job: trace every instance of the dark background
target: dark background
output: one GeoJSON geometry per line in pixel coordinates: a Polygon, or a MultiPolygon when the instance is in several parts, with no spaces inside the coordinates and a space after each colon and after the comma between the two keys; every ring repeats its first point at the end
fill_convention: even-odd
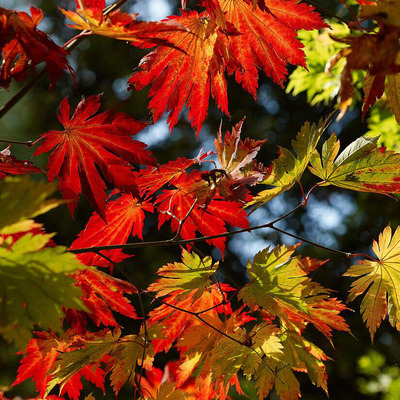
{"type": "MultiPolygon", "coordinates": [[[[54,91],[49,93],[47,79],[36,85],[0,122],[0,137],[16,140],[34,140],[45,131],[61,128],[56,116],[60,100],[68,95],[73,108],[82,96],[103,93],[103,109],[115,109],[142,120],[149,119],[147,91],[126,92],[126,80],[146,52],[118,41],[93,36],[81,43],[69,57],[75,72],[79,93],[75,92],[71,77],[66,75],[58,82],[54,91]]],[[[276,155],[278,145],[291,148],[291,141],[305,121],[316,122],[333,110],[322,106],[311,108],[302,94],[294,98],[261,74],[257,102],[239,87],[230,76],[228,88],[230,119],[220,113],[211,100],[208,118],[197,140],[184,112],[171,137],[164,119],[140,134],[140,139],[148,144],[160,163],[175,159],[180,156],[193,157],[201,149],[212,150],[215,136],[221,122],[225,131],[246,116],[242,136],[267,140],[257,159],[267,165],[276,155]]],[[[399,380],[400,334],[385,321],[377,332],[373,346],[359,311],[359,301],[354,301],[344,315],[353,333],[334,333],[332,345],[320,334],[311,328],[306,334],[307,338],[322,348],[333,360],[326,363],[329,378],[328,385],[331,399],[337,400],[361,398],[400,398],[399,380]],[[370,355],[371,348],[380,354],[370,355]],[[362,394],[365,390],[375,394],[362,394]]],[[[350,192],[331,187],[320,189],[313,194],[307,207],[283,221],[279,227],[306,238],[337,249],[359,253],[370,253],[372,242],[390,221],[394,230],[399,222],[399,206],[397,201],[386,196],[350,192]]],[[[294,242],[291,238],[269,230],[234,237],[229,241],[223,268],[238,279],[242,279],[247,259],[266,246],[294,242]]],[[[301,255],[330,260],[313,277],[323,285],[336,291],[335,295],[345,302],[351,281],[341,276],[354,261],[312,246],[304,245],[300,248],[301,255]]],[[[123,264],[125,270],[139,286],[145,287],[154,280],[154,272],[164,264],[180,259],[180,248],[137,249],[133,258],[123,264]]],[[[26,10],[30,3],[44,10],[45,20],[41,27],[60,45],[78,33],[65,26],[64,18],[56,7],[73,8],[73,1],[31,0],[0,0],[0,6],[26,10]]],[[[88,203],[83,197],[72,220],[66,207],[59,207],[39,219],[45,225],[48,232],[57,232],[56,242],[68,246],[85,225],[91,213],[88,203]]],[[[297,185],[292,190],[267,204],[251,216],[253,224],[265,223],[289,210],[301,202],[301,194],[297,185]]],[[[339,123],[333,123],[325,135],[325,140],[334,128],[339,135],[343,147],[366,132],[358,105],[339,123]]],[[[5,342],[0,342],[0,389],[9,387],[14,378],[20,357],[5,342]]],[[[323,391],[313,386],[305,374],[297,374],[302,384],[302,399],[325,399],[323,391]]],[[[159,240],[171,237],[168,228],[158,232],[155,219],[151,217],[146,221],[145,240],[159,240]]],[[[151,12],[151,4],[158,11],[162,11],[162,1],[128,1],[133,11],[151,12]]],[[[18,395],[26,397],[34,395],[33,384],[23,384],[7,393],[8,398],[18,395]]],[[[34,150],[14,145],[11,149],[14,155],[21,159],[30,159],[34,150]]],[[[4,104],[22,85],[14,82],[8,91],[0,91],[0,104],[4,104]]],[[[305,191],[317,181],[307,172],[302,180],[305,191]]],[[[34,162],[44,169],[47,160],[46,155],[35,158],[34,162]]],[[[256,398],[251,384],[245,385],[250,399],[256,398]]],[[[176,14],[179,0],[170,1],[170,6],[176,14]]],[[[320,2],[326,7],[337,10],[332,2],[320,2]]],[[[127,389],[118,398],[132,398],[127,389]]],[[[220,258],[219,252],[215,251],[212,256],[220,258]]],[[[114,398],[109,391],[105,398],[114,398]]]]}

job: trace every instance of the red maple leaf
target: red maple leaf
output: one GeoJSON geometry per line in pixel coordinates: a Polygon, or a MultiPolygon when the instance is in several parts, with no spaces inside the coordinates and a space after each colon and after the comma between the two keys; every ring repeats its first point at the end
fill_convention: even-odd
{"type": "MultiPolygon", "coordinates": [[[[130,194],[121,194],[117,191],[113,191],[110,196],[105,211],[106,216],[104,221],[96,212],[92,215],[84,230],[79,234],[77,239],[71,244],[70,249],[75,249],[126,243],[130,235],[137,236],[143,240],[142,234],[145,216],[144,211],[153,212],[153,206],[146,200],[140,202],[130,194]],[[120,195],[116,200],[110,200],[118,194],[120,195]]],[[[113,265],[105,258],[96,253],[87,252],[77,255],[81,262],[89,266],[112,267],[113,265]]],[[[120,249],[103,251],[102,254],[108,258],[112,259],[115,264],[130,256],[123,253],[120,249]]]]}
{"type": "MultiPolygon", "coordinates": [[[[36,389],[40,394],[40,398],[44,398],[48,382],[51,380],[50,372],[60,353],[73,350],[73,343],[76,338],[71,331],[66,332],[65,337],[61,338],[52,333],[43,332],[36,332],[36,338],[30,340],[26,349],[26,354],[20,362],[17,377],[12,386],[19,384],[27,379],[31,378],[36,384],[36,389]]],[[[61,395],[66,393],[72,400],[78,400],[82,387],[81,376],[94,384],[99,388],[104,391],[104,371],[97,367],[94,370],[90,364],[72,376],[70,380],[63,387],[61,391],[61,395]]]]}
{"type": "Polygon", "coordinates": [[[70,118],[70,108],[67,97],[61,102],[59,119],[65,129],[64,131],[50,131],[43,134],[39,140],[44,140],[33,155],[35,156],[52,150],[47,167],[49,181],[53,181],[57,175],[59,182],[59,187],[64,199],[73,200],[68,205],[72,215],[80,193],[84,192],[93,208],[105,219],[105,215],[106,185],[98,170],[99,169],[105,178],[117,188],[123,191],[136,193],[137,188],[131,162],[152,166],[155,162],[149,151],[145,149],[146,145],[141,142],[133,140],[130,137],[145,127],[146,123],[137,121],[125,113],[116,113],[112,110],[108,110],[93,117],[100,107],[100,95],[83,98],[70,118]]]}
{"type": "Polygon", "coordinates": [[[24,174],[39,173],[42,171],[31,162],[24,160],[19,160],[12,156],[8,145],[8,147],[0,152],[0,179],[4,179],[7,175],[7,174],[11,175],[24,174]]]}
{"type": "Polygon", "coordinates": [[[43,18],[42,11],[33,7],[30,8],[31,16],[24,12],[9,10],[0,7],[0,52],[1,56],[0,69],[0,86],[8,88],[12,78],[21,81],[25,79],[29,71],[30,67],[34,66],[44,61],[50,78],[51,89],[65,70],[72,71],[66,58],[68,52],[57,45],[43,32],[37,29],[37,26],[43,18]]]}
{"type": "Polygon", "coordinates": [[[181,110],[185,103],[189,111],[188,115],[192,125],[198,134],[207,115],[210,94],[216,100],[216,104],[224,113],[228,114],[226,87],[226,82],[224,74],[226,68],[239,68],[235,59],[231,57],[218,33],[215,21],[194,11],[182,11],[182,17],[170,17],[169,21],[185,27],[188,31],[182,30],[171,34],[160,32],[159,37],[167,41],[174,47],[160,46],[154,50],[142,59],[138,69],[129,80],[130,87],[139,90],[147,85],[152,84],[149,94],[151,98],[149,105],[155,122],[159,119],[166,109],[169,113],[168,120],[171,131],[177,122],[181,110]]]}
{"type": "MultiPolygon", "coordinates": [[[[196,171],[192,171],[191,175],[183,174],[178,178],[173,181],[173,185],[178,189],[165,191],[157,197],[157,201],[160,212],[159,217],[159,227],[163,225],[167,220],[171,220],[171,230],[176,233],[179,228],[180,236],[184,239],[191,239],[196,237],[196,230],[205,236],[209,236],[221,234],[226,232],[226,223],[232,226],[243,228],[248,228],[249,224],[246,213],[241,207],[240,203],[231,201],[222,200],[217,193],[210,198],[209,193],[209,186],[206,181],[202,180],[201,175],[196,171]]],[[[223,237],[207,240],[207,243],[214,245],[224,254],[225,244],[226,239],[223,237]]]]}
{"type": "Polygon", "coordinates": [[[228,37],[230,51],[242,66],[244,70],[236,71],[235,76],[236,80],[241,86],[255,97],[258,86],[258,70],[262,70],[275,82],[282,86],[287,74],[286,66],[288,63],[305,67],[305,55],[302,49],[303,45],[297,38],[297,30],[302,29],[310,30],[324,28],[326,24],[319,15],[313,11],[313,7],[300,3],[296,0],[269,0],[267,6],[263,5],[264,1],[258,2],[262,7],[254,7],[254,1],[248,0],[218,0],[225,15],[226,20],[235,26],[241,35],[233,35],[228,37]]]}
{"type": "Polygon", "coordinates": [[[113,315],[113,311],[117,311],[121,314],[134,319],[138,318],[136,312],[129,299],[124,296],[124,294],[138,293],[136,287],[131,284],[94,269],[88,269],[79,272],[75,275],[76,281],[76,285],[82,289],[83,296],[81,297],[85,305],[90,311],[88,314],[74,310],[66,310],[67,319],[70,320],[75,331],[79,334],[84,334],[86,331],[86,326],[87,316],[93,321],[96,326],[104,325],[118,327],[120,326],[113,315]]]}

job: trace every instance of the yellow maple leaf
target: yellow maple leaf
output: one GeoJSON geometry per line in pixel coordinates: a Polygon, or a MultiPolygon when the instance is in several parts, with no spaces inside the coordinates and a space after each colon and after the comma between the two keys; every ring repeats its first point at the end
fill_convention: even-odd
{"type": "Polygon", "coordinates": [[[393,236],[390,226],[387,226],[379,236],[378,242],[374,241],[373,246],[373,250],[378,259],[376,260],[360,260],[357,265],[351,266],[344,276],[354,277],[359,278],[352,285],[350,291],[349,300],[351,301],[365,292],[365,296],[361,304],[361,310],[364,322],[369,330],[372,340],[377,329],[380,325],[382,320],[388,315],[389,321],[396,329],[400,330],[400,227],[397,228],[393,236]]]}

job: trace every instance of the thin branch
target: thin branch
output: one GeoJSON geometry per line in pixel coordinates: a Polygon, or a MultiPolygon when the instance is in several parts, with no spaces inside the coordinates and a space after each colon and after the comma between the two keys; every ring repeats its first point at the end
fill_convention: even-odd
{"type": "Polygon", "coordinates": [[[34,146],[35,142],[31,141],[32,140],[26,141],[20,141],[5,139],[0,139],[0,143],[12,144],[16,144],[23,145],[28,148],[34,146]]]}
{"type": "Polygon", "coordinates": [[[342,22],[348,26],[350,29],[351,21],[346,20],[340,16],[329,10],[323,7],[317,3],[312,0],[307,0],[305,1],[314,7],[315,8],[322,12],[321,13],[325,14],[342,22]]]}
{"type": "Polygon", "coordinates": [[[79,254],[91,252],[95,253],[100,250],[130,249],[150,247],[160,247],[180,245],[190,244],[214,239],[218,238],[227,237],[245,232],[249,232],[264,228],[271,228],[272,225],[294,213],[300,208],[303,207],[303,202],[283,215],[268,223],[255,226],[234,231],[226,232],[221,234],[182,240],[174,240],[170,239],[161,241],[152,241],[136,243],[129,243],[101,246],[96,246],[85,248],[71,249],[68,251],[75,254],[79,254]]]}

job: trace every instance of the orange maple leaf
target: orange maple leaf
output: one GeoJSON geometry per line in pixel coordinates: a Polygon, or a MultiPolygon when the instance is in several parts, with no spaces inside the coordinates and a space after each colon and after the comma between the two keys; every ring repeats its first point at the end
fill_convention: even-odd
{"type": "Polygon", "coordinates": [[[232,58],[219,35],[215,21],[203,14],[199,14],[194,11],[182,11],[182,17],[170,17],[169,21],[184,26],[188,31],[177,31],[172,35],[160,33],[158,37],[166,40],[175,47],[160,46],[142,59],[138,69],[131,77],[128,82],[131,89],[139,90],[149,84],[153,84],[148,94],[151,98],[149,105],[155,122],[159,119],[166,109],[169,113],[168,120],[171,131],[177,122],[181,110],[185,103],[189,111],[188,115],[193,127],[199,132],[207,115],[210,94],[216,100],[216,104],[224,113],[228,114],[228,104],[226,90],[226,81],[224,75],[226,68],[239,68],[237,61],[232,58]]]}

